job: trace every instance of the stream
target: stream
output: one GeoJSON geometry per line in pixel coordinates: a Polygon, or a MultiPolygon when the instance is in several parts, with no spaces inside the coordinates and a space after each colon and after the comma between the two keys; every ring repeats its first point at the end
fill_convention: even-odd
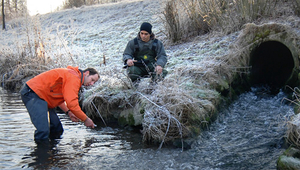
{"type": "Polygon", "coordinates": [[[73,123],[65,114],[58,114],[61,119],[65,131],[61,139],[54,140],[50,145],[40,146],[35,144],[33,137],[34,127],[31,123],[29,116],[22,102],[18,93],[10,93],[0,88],[0,146],[1,150],[0,159],[0,169],[94,169],[151,170],[155,169],[160,170],[237,170],[245,169],[254,170],[262,169],[276,170],[276,162],[278,158],[286,149],[284,136],[286,132],[286,128],[285,124],[294,114],[292,105],[288,101],[284,100],[287,94],[280,92],[276,95],[269,95],[264,89],[258,88],[254,88],[249,92],[242,94],[230,105],[220,112],[216,121],[211,124],[211,126],[195,139],[190,149],[183,150],[170,146],[163,146],[161,150],[156,146],[147,146],[142,143],[142,135],[138,132],[117,127],[106,127],[100,126],[101,122],[97,128],[93,129],[87,128],[81,123],[73,123]]]}

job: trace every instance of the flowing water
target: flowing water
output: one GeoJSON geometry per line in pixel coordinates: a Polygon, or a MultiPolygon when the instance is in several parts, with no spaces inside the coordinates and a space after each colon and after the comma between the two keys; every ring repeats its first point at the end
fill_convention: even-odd
{"type": "Polygon", "coordinates": [[[275,96],[268,95],[260,90],[254,89],[250,92],[244,93],[226,109],[223,110],[217,120],[204,132],[195,140],[190,149],[181,151],[181,148],[176,148],[164,146],[161,150],[156,146],[148,147],[141,143],[141,134],[136,132],[115,127],[104,127],[99,126],[94,129],[86,128],[82,123],[73,123],[63,114],[59,114],[65,130],[62,138],[55,141],[50,145],[36,145],[33,139],[34,128],[30,121],[28,114],[20,99],[19,94],[6,92],[5,90],[0,89],[0,161],[0,169],[118,169],[127,170],[156,169],[162,170],[185,169],[214,170],[269,169],[276,169],[276,162],[279,156],[285,150],[284,145],[284,136],[286,132],[284,124],[293,114],[293,108],[287,102],[283,102],[285,94],[281,92],[275,96]]]}

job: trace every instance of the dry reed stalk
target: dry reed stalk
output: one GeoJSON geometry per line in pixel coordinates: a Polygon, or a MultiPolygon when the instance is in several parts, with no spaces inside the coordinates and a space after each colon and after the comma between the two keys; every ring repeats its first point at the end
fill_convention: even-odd
{"type": "Polygon", "coordinates": [[[295,147],[299,148],[300,150],[300,121],[299,123],[300,119],[299,114],[295,116],[294,116],[292,120],[287,122],[287,128],[288,126],[287,135],[287,141],[292,145],[295,147]]]}

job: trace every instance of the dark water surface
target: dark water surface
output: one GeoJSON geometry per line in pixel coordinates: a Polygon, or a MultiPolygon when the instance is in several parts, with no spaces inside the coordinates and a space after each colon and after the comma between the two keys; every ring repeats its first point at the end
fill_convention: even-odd
{"type": "Polygon", "coordinates": [[[293,114],[293,108],[287,103],[281,102],[285,95],[283,92],[275,96],[270,96],[256,89],[251,92],[243,94],[227,109],[222,111],[218,119],[210,127],[208,131],[199,136],[193,144],[191,149],[181,152],[181,148],[175,148],[165,147],[157,150],[158,146],[146,147],[141,143],[141,134],[123,129],[111,127],[103,127],[99,126],[95,129],[86,128],[83,124],[71,122],[65,114],[59,114],[65,130],[62,139],[54,141],[51,145],[37,146],[33,139],[34,128],[30,121],[28,114],[20,99],[20,94],[10,93],[0,89],[0,161],[0,169],[123,169],[146,169],[152,169],[171,170],[180,169],[193,170],[197,169],[202,170],[230,170],[251,169],[255,170],[262,169],[276,169],[276,162],[279,156],[283,151],[284,137],[286,130],[284,124],[293,114]]]}

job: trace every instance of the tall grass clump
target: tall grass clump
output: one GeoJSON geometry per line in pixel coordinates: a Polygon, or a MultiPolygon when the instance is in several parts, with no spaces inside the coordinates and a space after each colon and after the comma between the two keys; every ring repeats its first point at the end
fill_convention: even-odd
{"type": "Polygon", "coordinates": [[[183,3],[180,2],[180,0],[171,0],[166,3],[165,8],[163,13],[164,15],[164,19],[165,27],[167,31],[168,35],[168,37],[172,42],[173,43],[179,42],[179,41],[188,39],[190,37],[196,36],[208,32],[209,28],[207,22],[205,22],[203,17],[195,12],[196,10],[195,5],[192,5],[196,2],[190,2],[192,3],[189,10],[186,6],[182,6],[183,3]]]}
{"type": "Polygon", "coordinates": [[[68,54],[67,50],[57,53],[59,49],[58,46],[61,48],[66,48],[62,39],[60,38],[61,43],[53,42],[54,37],[60,37],[60,35],[52,35],[48,34],[53,30],[42,30],[41,25],[38,17],[31,17],[27,16],[27,17],[17,19],[10,21],[6,32],[2,32],[2,35],[5,39],[5,36],[10,39],[14,39],[13,41],[3,42],[0,48],[0,73],[1,77],[0,81],[3,88],[14,91],[19,90],[26,81],[36,75],[53,68],[66,66],[66,60],[70,60],[70,54],[68,54]]]}
{"type": "Polygon", "coordinates": [[[181,30],[180,32],[181,26],[180,20],[177,8],[175,1],[168,1],[166,4],[165,11],[163,12],[165,19],[164,21],[166,29],[168,32],[168,36],[169,38],[173,43],[181,40],[182,32],[181,30]]]}
{"type": "MultiPolygon", "coordinates": [[[[232,0],[171,0],[165,8],[164,13],[165,19],[168,23],[166,27],[170,35],[170,31],[172,34],[181,35],[181,40],[185,40],[194,36],[204,34],[211,31],[217,31],[222,32],[225,34],[240,30],[244,24],[254,22],[262,18],[274,16],[274,8],[276,7],[278,0],[238,0],[240,1],[232,0]],[[176,18],[176,20],[172,20],[172,18],[176,18]]],[[[173,42],[178,41],[171,36],[173,42]]]]}
{"type": "MultiPolygon", "coordinates": [[[[28,77],[39,74],[39,73],[49,69],[45,66],[52,60],[46,57],[45,52],[44,43],[41,36],[40,32],[40,28],[38,28],[34,23],[30,23],[28,19],[26,22],[18,21],[20,25],[25,26],[22,28],[17,28],[22,32],[26,33],[26,37],[24,37],[23,41],[19,39],[16,39],[16,43],[8,46],[2,46],[0,53],[0,61],[1,67],[0,72],[2,76],[1,79],[1,84],[4,88],[8,89],[13,90],[22,86],[24,80],[28,77]]],[[[12,37],[18,37],[18,33],[14,32],[12,37]]]]}

